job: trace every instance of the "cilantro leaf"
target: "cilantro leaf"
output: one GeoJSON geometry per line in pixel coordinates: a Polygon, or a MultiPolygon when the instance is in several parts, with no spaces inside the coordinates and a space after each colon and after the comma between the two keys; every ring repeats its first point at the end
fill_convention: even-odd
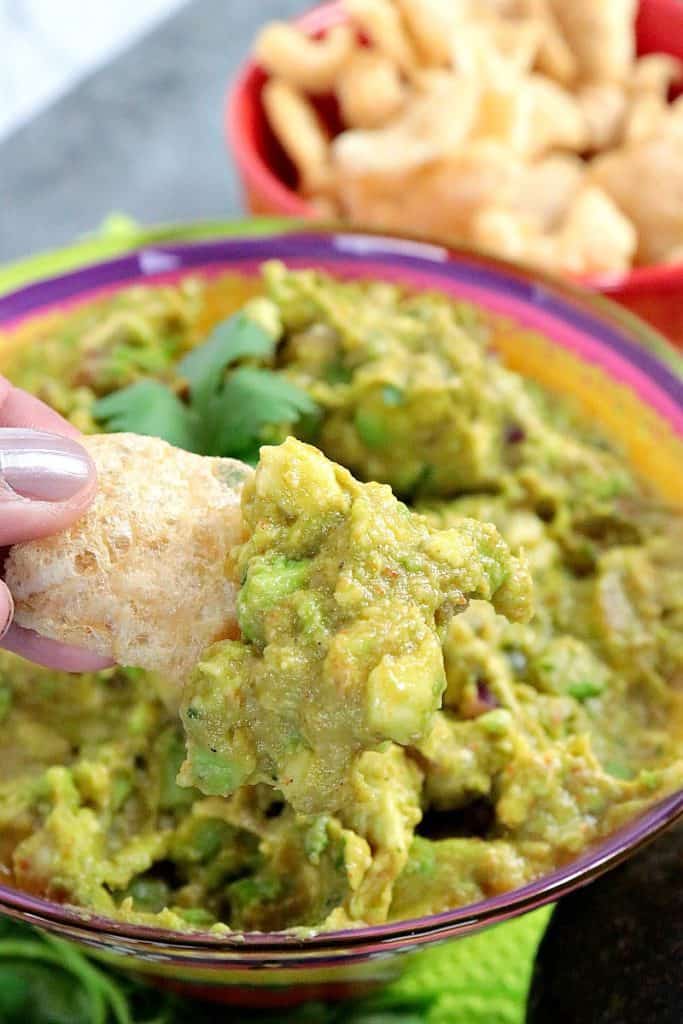
{"type": "Polygon", "coordinates": [[[226,368],[237,360],[248,357],[265,358],[272,354],[275,344],[274,339],[252,319],[240,312],[217,325],[204,343],[192,350],[177,366],[177,373],[188,381],[193,403],[201,405],[219,389],[226,368]]]}
{"type": "Polygon", "coordinates": [[[266,425],[295,423],[303,416],[314,416],[318,408],[307,393],[283,377],[267,370],[243,367],[236,370],[227,377],[222,389],[207,405],[205,422],[208,427],[202,448],[210,454],[224,454],[228,451],[236,457],[251,461],[257,459],[262,430],[266,425]]]}
{"type": "Polygon", "coordinates": [[[194,414],[172,391],[161,383],[151,379],[144,379],[122,390],[111,393],[95,402],[92,409],[93,416],[110,432],[121,431],[159,437],[178,447],[192,451],[196,450],[197,437],[194,414]]]}
{"type": "Polygon", "coordinates": [[[319,409],[308,394],[274,370],[245,366],[231,367],[235,362],[244,358],[267,359],[274,353],[276,333],[243,311],[218,324],[205,342],[190,352],[176,367],[176,374],[187,382],[189,389],[187,402],[182,401],[170,388],[153,379],[145,379],[96,401],[93,406],[93,415],[108,431],[127,431],[159,437],[177,446],[203,455],[230,456],[256,462],[260,445],[264,440],[264,427],[284,426],[315,417],[319,409]]]}

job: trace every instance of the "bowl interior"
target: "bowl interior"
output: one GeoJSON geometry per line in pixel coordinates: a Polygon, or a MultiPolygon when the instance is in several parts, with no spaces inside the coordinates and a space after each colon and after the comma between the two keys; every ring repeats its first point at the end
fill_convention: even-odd
{"type": "MultiPolygon", "coordinates": [[[[683,384],[680,358],[663,340],[643,324],[609,304],[564,285],[474,253],[377,235],[323,230],[161,245],[137,250],[125,256],[27,286],[0,299],[0,354],[10,343],[30,343],[32,326],[66,306],[135,283],[171,281],[189,273],[213,275],[230,270],[252,276],[263,260],[275,257],[294,267],[316,266],[339,276],[393,280],[414,288],[440,290],[457,298],[474,301],[508,321],[500,336],[501,355],[509,365],[559,394],[572,396],[608,433],[623,443],[635,465],[669,501],[680,501],[683,458],[683,384]]],[[[167,948],[231,951],[244,960],[293,948],[362,955],[379,948],[397,948],[455,934],[515,915],[554,899],[613,865],[683,813],[683,790],[668,799],[573,862],[523,888],[473,905],[415,920],[316,936],[302,940],[292,935],[255,933],[237,938],[175,933],[107,921],[0,885],[0,909],[70,935],[106,937],[113,944],[161,942],[167,948]]]]}

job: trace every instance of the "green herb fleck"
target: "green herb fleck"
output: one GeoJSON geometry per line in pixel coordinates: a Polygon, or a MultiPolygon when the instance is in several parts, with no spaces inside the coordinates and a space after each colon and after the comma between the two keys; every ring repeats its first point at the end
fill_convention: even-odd
{"type": "Polygon", "coordinates": [[[382,390],[382,397],[383,401],[386,406],[399,406],[403,404],[404,400],[404,393],[402,389],[394,385],[386,385],[382,390]]]}
{"type": "Polygon", "coordinates": [[[304,849],[307,859],[314,864],[318,864],[320,860],[321,855],[327,847],[329,843],[328,828],[328,816],[324,815],[320,815],[316,817],[307,830],[304,839],[304,849]]]}
{"type": "Polygon", "coordinates": [[[12,700],[12,691],[9,686],[0,684],[0,723],[2,723],[8,715],[11,708],[12,700]]]}
{"type": "Polygon", "coordinates": [[[604,689],[604,683],[596,680],[582,680],[570,684],[567,689],[567,693],[572,697],[581,702],[600,695],[604,689]]]}

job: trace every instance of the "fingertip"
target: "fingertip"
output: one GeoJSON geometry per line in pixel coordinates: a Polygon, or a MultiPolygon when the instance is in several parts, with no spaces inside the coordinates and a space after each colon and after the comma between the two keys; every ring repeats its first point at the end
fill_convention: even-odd
{"type": "Polygon", "coordinates": [[[77,673],[94,672],[113,667],[115,663],[112,659],[80,648],[64,644],[44,637],[32,630],[23,628],[12,622],[0,641],[0,646],[32,662],[57,671],[77,673]]]}
{"type": "Polygon", "coordinates": [[[96,477],[95,465],[91,456],[80,441],[47,431],[24,428],[0,427],[0,464],[2,480],[12,495],[39,501],[63,502],[81,495],[86,488],[91,486],[96,477]]]}
{"type": "MultiPolygon", "coordinates": [[[[61,476],[55,472],[51,473],[49,460],[36,458],[34,449],[22,450],[20,444],[14,453],[3,458],[0,468],[0,548],[39,539],[68,529],[85,513],[96,496],[98,485],[97,471],[93,459],[82,446],[69,439],[65,460],[66,470],[61,476]]],[[[0,426],[0,454],[8,452],[6,433],[0,426]]],[[[63,444],[65,439],[57,439],[63,444]]]]}

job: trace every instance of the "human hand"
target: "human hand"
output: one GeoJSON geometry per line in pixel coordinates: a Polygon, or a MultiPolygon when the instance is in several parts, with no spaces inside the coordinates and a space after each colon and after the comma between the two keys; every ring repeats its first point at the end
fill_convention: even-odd
{"type": "MultiPolygon", "coordinates": [[[[0,550],[5,552],[11,545],[62,531],[70,526],[86,509],[94,497],[97,485],[95,468],[90,457],[78,442],[79,432],[59,415],[37,399],[0,377],[0,550]]],[[[0,579],[0,646],[39,664],[60,670],[79,672],[96,670],[110,666],[111,662],[94,654],[47,639],[13,623],[13,601],[7,585],[0,579]]]]}

